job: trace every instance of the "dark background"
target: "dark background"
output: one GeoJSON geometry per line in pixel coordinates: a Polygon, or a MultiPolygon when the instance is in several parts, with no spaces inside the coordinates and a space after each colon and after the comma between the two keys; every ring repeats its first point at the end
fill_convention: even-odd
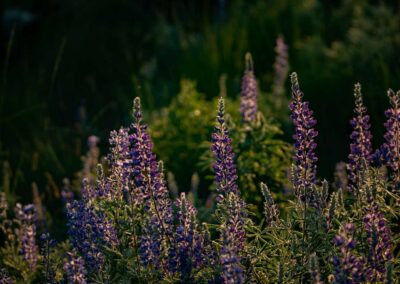
{"type": "Polygon", "coordinates": [[[86,138],[92,134],[100,136],[102,152],[106,153],[109,131],[129,122],[132,98],[139,95],[142,99],[149,120],[152,112],[167,105],[178,92],[180,79],[187,78],[197,81],[197,87],[209,100],[219,95],[219,76],[227,74],[227,96],[234,97],[239,94],[244,54],[249,50],[253,55],[258,83],[266,96],[270,93],[273,80],[274,47],[277,36],[282,35],[289,47],[290,70],[298,73],[302,89],[318,121],[318,136],[319,175],[331,178],[335,163],[347,158],[353,101],[352,91],[354,82],[362,83],[366,103],[372,118],[375,148],[382,142],[384,111],[387,106],[386,89],[400,89],[400,19],[399,15],[400,1],[316,1],[271,0],[165,1],[103,1],[58,1],[54,0],[26,1],[0,1],[0,61],[1,67],[0,122],[0,160],[3,164],[2,175],[7,171],[4,162],[8,162],[12,179],[11,190],[23,199],[30,200],[30,185],[33,181],[44,187],[53,181],[59,186],[63,177],[71,177],[81,166],[80,156],[86,151],[86,138]]]}

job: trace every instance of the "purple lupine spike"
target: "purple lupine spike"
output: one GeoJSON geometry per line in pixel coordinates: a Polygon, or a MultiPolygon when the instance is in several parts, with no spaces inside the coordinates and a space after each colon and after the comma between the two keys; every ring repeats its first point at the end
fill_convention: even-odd
{"type": "Polygon", "coordinates": [[[177,271],[180,273],[182,281],[191,281],[190,277],[192,269],[196,269],[202,266],[206,260],[206,257],[204,249],[204,236],[198,231],[197,212],[196,208],[186,199],[185,193],[181,193],[181,197],[175,202],[176,207],[178,208],[177,215],[178,222],[174,239],[174,246],[170,252],[170,259],[171,261],[170,266],[172,273],[177,271]]]}
{"type": "Polygon", "coordinates": [[[218,109],[217,122],[212,137],[212,145],[211,150],[214,154],[215,160],[213,167],[215,174],[215,182],[216,188],[219,194],[216,201],[220,202],[231,192],[237,194],[239,193],[236,181],[238,179],[236,167],[234,163],[234,154],[232,146],[232,142],[229,136],[229,132],[226,125],[224,117],[224,100],[220,97],[218,104],[218,109]]]}
{"type": "Polygon", "coordinates": [[[222,267],[222,275],[224,283],[229,284],[240,284],[245,282],[245,277],[244,273],[243,268],[240,263],[241,259],[237,254],[237,249],[235,243],[234,234],[231,234],[231,230],[223,226],[221,229],[222,231],[222,241],[223,245],[221,249],[220,260],[222,267]]]}
{"type": "Polygon", "coordinates": [[[71,239],[72,245],[83,257],[87,265],[89,270],[99,271],[104,263],[105,258],[101,248],[102,246],[113,247],[120,243],[113,225],[103,212],[99,211],[96,211],[92,204],[86,203],[85,205],[84,201],[74,201],[67,205],[68,227],[68,233],[71,239]]]}
{"type": "Polygon", "coordinates": [[[261,183],[261,190],[265,200],[264,203],[264,213],[266,224],[269,227],[273,227],[278,221],[279,223],[279,210],[277,205],[276,205],[270,192],[267,185],[263,183],[261,183]]]}
{"type": "Polygon", "coordinates": [[[351,252],[356,246],[356,241],[354,238],[355,229],[355,225],[351,223],[347,223],[346,225],[341,228],[340,233],[336,235],[333,241],[334,245],[339,249],[339,254],[333,258],[334,272],[334,279],[333,283],[337,284],[342,283],[363,283],[364,279],[364,271],[363,269],[364,261],[361,257],[357,257],[351,252]]]}
{"type": "MultiPolygon", "coordinates": [[[[131,164],[130,153],[130,140],[128,130],[127,128],[122,128],[117,131],[111,131],[109,140],[110,146],[110,154],[106,157],[109,164],[110,176],[110,180],[114,182],[113,188],[118,189],[114,193],[114,198],[122,199],[123,195],[129,197],[130,187],[130,178],[129,178],[132,173],[132,167],[128,166],[131,164]]],[[[129,199],[127,203],[132,203],[129,199]]]]}
{"type": "Polygon", "coordinates": [[[276,56],[274,66],[275,75],[274,80],[273,87],[273,91],[275,94],[279,94],[283,93],[284,89],[285,82],[289,71],[288,54],[288,46],[286,45],[282,36],[279,36],[276,40],[276,45],[275,50],[276,56]]]}
{"type": "Polygon", "coordinates": [[[86,284],[87,282],[86,276],[87,274],[85,267],[84,259],[80,256],[78,255],[76,251],[72,251],[74,252],[68,252],[67,255],[67,262],[65,263],[63,268],[67,275],[68,283],[75,284],[86,284]]]}
{"type": "Polygon", "coordinates": [[[354,87],[355,105],[354,112],[355,116],[351,121],[351,126],[354,127],[350,137],[351,141],[350,148],[349,161],[347,165],[347,170],[350,172],[348,177],[350,183],[348,188],[350,192],[355,193],[360,186],[361,178],[361,171],[370,165],[372,158],[372,135],[370,129],[371,128],[369,116],[366,114],[367,110],[364,105],[361,90],[361,86],[358,82],[354,87]]]}
{"type": "Polygon", "coordinates": [[[23,257],[23,259],[27,262],[29,267],[31,271],[35,271],[37,265],[38,257],[38,247],[36,243],[36,224],[35,226],[36,218],[36,214],[35,207],[32,203],[23,207],[23,215],[22,224],[21,231],[22,229],[21,244],[21,250],[23,257]]]}
{"type": "Polygon", "coordinates": [[[392,175],[396,190],[400,192],[400,90],[396,94],[393,90],[389,89],[388,94],[391,106],[385,113],[387,120],[384,125],[386,129],[386,132],[384,136],[385,142],[381,147],[377,154],[392,171],[392,175]]]}
{"type": "Polygon", "coordinates": [[[134,98],[134,104],[133,115],[134,121],[131,126],[132,133],[129,138],[130,140],[130,162],[124,166],[131,167],[131,179],[133,183],[131,194],[132,201],[136,207],[144,209],[144,233],[140,239],[140,252],[142,261],[146,266],[151,264],[158,267],[161,261],[157,259],[165,248],[161,247],[164,239],[167,243],[171,244],[171,240],[173,220],[172,204],[170,199],[168,190],[166,186],[163,173],[159,170],[155,154],[152,152],[153,146],[146,125],[142,124],[142,114],[139,98],[134,98]]]}
{"type": "Polygon", "coordinates": [[[242,121],[245,123],[249,123],[255,120],[257,111],[257,82],[254,74],[253,67],[253,62],[251,54],[247,53],[245,57],[246,66],[244,75],[242,79],[241,94],[241,99],[240,110],[242,117],[242,121]]]}
{"type": "Polygon", "coordinates": [[[367,234],[368,254],[366,264],[366,270],[365,272],[367,280],[373,283],[383,283],[386,275],[386,266],[392,259],[392,244],[391,233],[384,215],[381,211],[378,204],[370,197],[367,208],[364,210],[365,214],[363,218],[364,227],[367,234]]]}
{"type": "Polygon", "coordinates": [[[0,283],[3,284],[13,284],[15,283],[13,279],[10,276],[8,272],[5,268],[1,268],[0,271],[0,283]]]}
{"type": "Polygon", "coordinates": [[[316,144],[315,139],[319,133],[314,128],[316,124],[316,120],[313,116],[313,112],[309,108],[309,103],[303,101],[304,94],[300,89],[296,72],[291,74],[292,92],[292,100],[289,107],[292,112],[291,117],[295,127],[295,133],[293,137],[295,141],[295,152],[293,172],[293,184],[298,195],[302,189],[303,190],[307,189],[316,183],[316,172],[317,168],[316,163],[318,159],[315,154],[316,144]]]}
{"type": "Polygon", "coordinates": [[[240,194],[236,182],[237,178],[236,169],[234,162],[234,153],[231,145],[232,141],[229,137],[229,132],[225,123],[224,116],[224,99],[220,98],[218,104],[218,111],[215,129],[212,135],[212,145],[211,149],[215,157],[215,162],[213,167],[215,172],[215,182],[216,188],[219,193],[217,200],[219,206],[226,206],[226,210],[224,214],[223,222],[221,229],[222,244],[220,262],[222,266],[224,282],[228,283],[243,283],[245,278],[240,263],[241,258],[239,254],[243,250],[246,236],[244,228],[246,215],[245,209],[246,205],[244,201],[240,198],[240,194]]]}

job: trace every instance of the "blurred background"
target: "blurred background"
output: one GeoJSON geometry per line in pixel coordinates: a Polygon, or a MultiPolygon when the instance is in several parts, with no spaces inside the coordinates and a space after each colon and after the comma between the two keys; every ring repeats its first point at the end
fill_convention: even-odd
{"type": "MultiPolygon", "coordinates": [[[[178,115],[171,118],[171,109],[186,107],[175,100],[178,94],[188,92],[197,100],[192,108],[205,110],[196,114],[207,121],[215,115],[213,100],[222,94],[235,101],[239,95],[246,51],[252,53],[260,90],[259,96],[267,102],[273,102],[274,64],[277,55],[275,50],[277,38],[282,38],[288,46],[289,70],[298,72],[301,86],[317,117],[319,168],[318,175],[331,179],[337,162],[346,160],[349,147],[350,121],[353,105],[353,84],[360,81],[373,126],[375,148],[382,142],[384,111],[388,106],[386,91],[390,87],[396,90],[400,88],[400,1],[339,0],[335,1],[256,0],[150,1],[131,0],[95,1],[26,0],[0,1],[0,154],[2,185],[15,199],[26,203],[32,200],[32,182],[47,200],[58,196],[66,177],[73,180],[82,167],[82,157],[88,149],[87,138],[92,135],[99,137],[98,145],[103,156],[107,154],[109,131],[129,125],[132,101],[135,96],[141,96],[147,121],[152,128],[158,156],[166,162],[166,168],[174,172],[177,185],[182,191],[188,187],[199,162],[190,158],[191,142],[194,148],[209,136],[209,129],[196,125],[202,132],[197,136],[185,133],[179,136],[179,128],[162,127],[165,121],[190,128],[190,120],[178,115]]],[[[271,109],[266,102],[261,110],[267,117],[271,117],[285,132],[283,139],[291,143],[291,125],[287,122],[288,112],[286,107],[271,109]]],[[[289,81],[286,79],[284,97],[290,98],[289,81]]]]}

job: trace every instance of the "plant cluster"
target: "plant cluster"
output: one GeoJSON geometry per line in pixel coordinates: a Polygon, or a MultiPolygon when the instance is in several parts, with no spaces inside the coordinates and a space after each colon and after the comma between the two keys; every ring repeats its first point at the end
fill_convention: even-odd
{"type": "MultiPolygon", "coordinates": [[[[257,135],[266,133],[264,121],[257,109],[257,91],[250,55],[242,82],[240,135],[231,135],[229,118],[226,114],[224,98],[219,99],[209,152],[212,160],[215,200],[211,205],[213,219],[200,220],[196,207],[184,192],[173,199],[167,185],[163,162],[157,160],[149,130],[144,121],[139,97],[133,100],[133,124],[110,133],[110,150],[106,165],[98,165],[96,179],[83,178],[80,198],[74,199],[69,191],[64,193],[68,232],[68,241],[56,244],[46,232],[38,239],[37,231],[46,231],[45,225],[36,222],[39,210],[37,205],[16,205],[12,215],[4,192],[0,196],[0,219],[2,238],[0,283],[282,283],[392,283],[399,280],[398,245],[399,192],[400,180],[399,162],[400,148],[400,92],[388,91],[390,106],[386,113],[387,118],[385,140],[382,146],[374,152],[371,145],[370,121],[362,97],[360,84],[355,84],[355,114],[351,122],[352,128],[349,159],[345,171],[348,181],[338,188],[329,189],[329,182],[318,179],[316,150],[317,122],[309,104],[304,98],[296,73],[291,73],[292,97],[289,106],[294,127],[294,155],[291,171],[291,186],[287,188],[285,210],[281,210],[266,181],[257,186],[259,193],[242,188],[241,176],[245,177],[251,167],[247,167],[242,152],[235,153],[235,143],[247,143],[251,148],[265,141],[257,135]],[[263,215],[259,223],[250,209],[251,195],[263,196],[263,215]],[[246,137],[236,142],[232,137],[246,137]]],[[[261,168],[268,168],[268,164],[259,164],[261,168]]]]}

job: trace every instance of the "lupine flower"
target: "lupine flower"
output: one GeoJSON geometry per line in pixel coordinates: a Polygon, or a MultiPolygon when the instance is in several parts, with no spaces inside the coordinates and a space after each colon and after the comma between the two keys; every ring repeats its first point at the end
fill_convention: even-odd
{"type": "MultiPolygon", "coordinates": [[[[129,196],[130,190],[130,181],[129,177],[131,173],[132,168],[129,166],[131,161],[130,158],[130,142],[128,130],[127,128],[120,128],[119,131],[111,131],[109,140],[110,146],[110,153],[107,157],[107,162],[108,160],[110,171],[110,180],[115,183],[111,186],[117,189],[115,193],[114,192],[115,197],[129,196]]],[[[132,201],[127,200],[129,204],[132,201]]]]}
{"type": "Polygon", "coordinates": [[[256,117],[257,109],[257,83],[256,79],[254,75],[252,58],[250,53],[247,53],[245,59],[246,63],[246,67],[244,75],[242,79],[241,94],[241,101],[240,110],[242,117],[242,122],[248,123],[254,121],[256,117]]]}
{"type": "Polygon", "coordinates": [[[337,189],[341,188],[342,189],[346,189],[348,186],[347,166],[347,165],[345,162],[340,162],[336,164],[334,174],[334,188],[337,189]]]}
{"type": "Polygon", "coordinates": [[[131,178],[133,181],[132,201],[136,207],[143,207],[145,216],[144,221],[144,233],[140,239],[140,247],[139,249],[143,263],[147,265],[152,264],[158,267],[159,261],[155,259],[158,258],[162,250],[161,245],[163,239],[171,243],[173,217],[172,206],[163,175],[158,168],[156,157],[152,150],[153,146],[146,125],[142,124],[142,114],[139,98],[135,98],[133,113],[134,121],[131,126],[132,133],[129,138],[130,140],[130,162],[124,166],[131,167],[131,178]]]}
{"type": "Polygon", "coordinates": [[[367,235],[368,254],[366,264],[366,270],[365,272],[367,280],[373,283],[383,283],[386,275],[386,265],[392,260],[392,242],[390,230],[384,215],[380,210],[379,206],[370,196],[367,208],[364,210],[365,214],[363,218],[364,227],[367,235]]]}
{"type": "Polygon", "coordinates": [[[87,156],[82,157],[83,167],[81,175],[82,178],[86,178],[89,182],[91,185],[94,180],[93,173],[98,163],[99,158],[100,154],[100,150],[97,144],[101,141],[100,140],[99,137],[93,135],[88,137],[88,145],[89,149],[86,155],[87,156]]]}
{"type": "Polygon", "coordinates": [[[68,233],[71,239],[73,247],[84,257],[85,261],[89,268],[99,272],[104,262],[104,255],[99,246],[106,246],[110,247],[118,245],[119,241],[115,230],[112,224],[103,213],[98,211],[96,212],[94,208],[91,204],[85,204],[84,201],[74,201],[67,205],[68,224],[68,233]]]}
{"type": "Polygon", "coordinates": [[[35,271],[38,259],[38,249],[35,238],[36,238],[36,224],[35,226],[36,218],[36,213],[34,205],[30,204],[23,207],[23,218],[21,230],[22,235],[21,236],[21,250],[23,257],[23,259],[27,262],[29,267],[31,271],[35,271]]]}
{"type": "Polygon", "coordinates": [[[178,221],[176,232],[174,236],[174,246],[170,252],[171,270],[174,272],[179,270],[182,281],[190,281],[190,277],[192,269],[196,269],[202,266],[206,260],[204,249],[204,236],[198,232],[197,211],[193,205],[186,199],[185,193],[181,193],[181,197],[177,200],[175,204],[178,209],[176,217],[177,217],[178,221]]]}
{"type": "Polygon", "coordinates": [[[218,109],[217,122],[212,137],[212,145],[211,149],[215,157],[215,161],[213,167],[215,174],[215,182],[216,188],[219,194],[216,201],[220,202],[231,192],[238,194],[238,189],[236,181],[238,179],[236,167],[234,163],[234,154],[232,146],[232,142],[229,136],[229,132],[226,125],[224,117],[224,101],[221,97],[218,103],[218,109]]]}
{"type": "Polygon", "coordinates": [[[361,172],[370,165],[372,158],[372,135],[370,129],[371,128],[369,116],[366,114],[367,110],[363,102],[361,91],[361,84],[355,84],[354,90],[355,102],[355,106],[354,110],[355,116],[351,121],[351,126],[354,127],[350,137],[351,141],[350,147],[349,162],[347,166],[349,173],[350,186],[348,188],[350,192],[355,193],[360,186],[361,178],[361,172]]]}
{"type": "Polygon", "coordinates": [[[400,90],[396,94],[393,90],[389,89],[388,94],[391,106],[385,113],[387,120],[385,123],[386,131],[385,136],[384,134],[385,141],[379,150],[378,154],[385,164],[389,166],[392,172],[393,178],[395,185],[396,190],[400,190],[400,90]]]}
{"type": "Polygon", "coordinates": [[[223,245],[221,250],[220,261],[222,268],[222,273],[223,279],[225,284],[237,284],[244,283],[245,279],[244,272],[242,267],[240,263],[241,259],[237,254],[237,248],[235,247],[235,243],[234,234],[231,234],[231,230],[225,227],[221,227],[223,245]]]}
{"type": "MultiPolygon", "coordinates": [[[[289,106],[290,110],[292,111],[291,118],[295,126],[295,133],[293,137],[295,141],[295,163],[293,169],[293,184],[298,195],[300,190],[304,190],[310,188],[316,181],[316,166],[317,158],[315,154],[316,144],[315,139],[318,134],[319,133],[313,129],[316,124],[316,121],[313,116],[313,112],[309,108],[309,103],[303,101],[303,93],[300,89],[296,72],[291,74],[292,90],[292,101],[289,106]]],[[[305,197],[301,196],[299,197],[303,198],[305,197]]]]}
{"type": "Polygon", "coordinates": [[[86,284],[87,282],[86,276],[87,274],[85,267],[84,259],[80,256],[74,251],[72,252],[68,252],[67,255],[68,260],[67,261],[64,265],[64,271],[65,271],[67,275],[68,283],[73,284],[86,284]]]}
{"type": "Polygon", "coordinates": [[[273,198],[266,184],[262,183],[261,184],[261,190],[265,200],[264,203],[264,211],[265,219],[267,226],[272,227],[278,222],[279,222],[279,210],[273,199],[273,198]]]}
{"type": "Polygon", "coordinates": [[[0,283],[3,284],[13,284],[14,282],[13,280],[9,275],[6,269],[2,268],[1,270],[0,268],[0,283]]]}
{"type": "Polygon", "coordinates": [[[333,242],[335,246],[339,249],[339,254],[333,258],[334,274],[334,284],[340,284],[361,283],[364,279],[364,269],[363,271],[364,260],[363,259],[352,254],[352,250],[356,247],[356,242],[354,238],[355,228],[354,224],[348,223],[343,227],[342,227],[339,234],[335,236],[333,242]]]}
{"type": "Polygon", "coordinates": [[[224,101],[221,97],[218,103],[218,111],[215,129],[212,135],[212,145],[211,149],[215,157],[214,169],[215,173],[215,184],[219,194],[217,200],[220,206],[224,207],[223,223],[221,226],[221,236],[223,244],[221,251],[220,263],[222,264],[223,276],[225,283],[243,283],[245,278],[240,263],[240,259],[239,253],[244,248],[245,236],[244,224],[246,216],[245,205],[244,201],[240,198],[240,194],[236,182],[237,178],[236,169],[234,162],[234,153],[231,145],[232,141],[229,137],[229,132],[225,123],[224,116],[224,101]]]}
{"type": "Polygon", "coordinates": [[[284,89],[285,82],[289,71],[288,52],[288,47],[285,43],[283,37],[279,36],[276,40],[276,45],[275,50],[276,56],[274,66],[275,75],[274,80],[273,87],[273,91],[275,94],[279,94],[283,93],[284,89]]]}

